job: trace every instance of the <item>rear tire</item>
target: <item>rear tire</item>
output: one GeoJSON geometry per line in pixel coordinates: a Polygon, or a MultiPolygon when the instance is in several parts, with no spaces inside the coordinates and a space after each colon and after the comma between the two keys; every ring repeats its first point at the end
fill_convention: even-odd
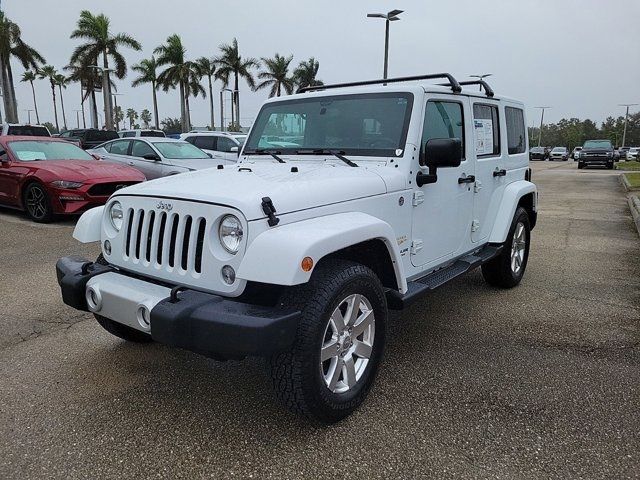
{"type": "Polygon", "coordinates": [[[503,249],[500,255],[486,263],[482,267],[482,273],[484,278],[490,285],[502,288],[511,288],[517,286],[521,281],[527,266],[530,243],[530,223],[528,215],[524,208],[518,207],[515,214],[506,240],[503,245],[503,249]]]}
{"type": "Polygon", "coordinates": [[[576,168],[580,169],[583,169],[584,167],[584,163],[579,161],[578,163],[578,167],[576,168]]]}
{"type": "Polygon", "coordinates": [[[374,381],[384,348],[387,316],[387,305],[383,287],[375,274],[368,267],[349,261],[329,259],[319,264],[308,283],[288,290],[282,298],[281,305],[301,310],[302,314],[293,346],[288,351],[273,355],[269,361],[269,369],[276,396],[292,412],[303,415],[316,422],[324,424],[334,423],[348,416],[363,403],[374,381]]]}
{"type": "MultiPolygon", "coordinates": [[[[151,335],[142,332],[104,317],[97,314],[93,314],[99,324],[109,333],[124,340],[136,343],[149,343],[153,342],[151,335]]],[[[100,254],[95,263],[103,265],[109,265],[102,254],[100,254]]]]}

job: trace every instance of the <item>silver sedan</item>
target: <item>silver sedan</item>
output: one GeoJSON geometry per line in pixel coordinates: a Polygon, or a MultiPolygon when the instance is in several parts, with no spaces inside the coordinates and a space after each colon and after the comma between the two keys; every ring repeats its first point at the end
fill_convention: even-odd
{"type": "Polygon", "coordinates": [[[167,138],[153,138],[126,138],[109,141],[89,151],[106,161],[125,164],[140,170],[149,180],[170,175],[196,170],[215,167],[220,161],[215,160],[208,154],[188,142],[167,138]]]}

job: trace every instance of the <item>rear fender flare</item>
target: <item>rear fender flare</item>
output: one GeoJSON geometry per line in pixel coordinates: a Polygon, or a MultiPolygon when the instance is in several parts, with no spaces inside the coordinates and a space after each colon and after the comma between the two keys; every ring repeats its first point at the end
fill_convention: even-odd
{"type": "Polygon", "coordinates": [[[516,210],[519,202],[522,197],[528,194],[534,193],[534,198],[533,207],[535,212],[537,208],[537,187],[531,182],[523,180],[519,180],[508,185],[505,189],[500,206],[497,213],[496,219],[489,238],[489,243],[501,243],[505,242],[516,210]]]}

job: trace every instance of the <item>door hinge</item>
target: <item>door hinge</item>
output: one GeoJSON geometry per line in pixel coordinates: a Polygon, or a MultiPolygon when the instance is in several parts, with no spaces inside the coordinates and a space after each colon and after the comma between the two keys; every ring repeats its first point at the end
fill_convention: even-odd
{"type": "Polygon", "coordinates": [[[480,223],[479,221],[474,219],[472,222],[471,229],[472,232],[476,232],[480,227],[480,223]]]}
{"type": "Polygon", "coordinates": [[[419,252],[423,247],[423,241],[419,239],[416,239],[412,241],[411,248],[411,254],[413,255],[419,252]]]}
{"type": "Polygon", "coordinates": [[[424,193],[421,191],[415,191],[413,194],[413,198],[412,202],[413,206],[416,206],[424,202],[424,193]]]}
{"type": "Polygon", "coordinates": [[[476,181],[474,185],[474,193],[478,193],[482,188],[482,183],[478,181],[476,181]]]}

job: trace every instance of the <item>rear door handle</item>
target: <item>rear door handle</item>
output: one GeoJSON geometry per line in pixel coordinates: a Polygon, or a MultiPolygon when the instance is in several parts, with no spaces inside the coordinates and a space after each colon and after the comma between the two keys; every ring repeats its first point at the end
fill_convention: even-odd
{"type": "Polygon", "coordinates": [[[498,170],[498,169],[493,172],[493,176],[496,177],[506,176],[506,172],[507,173],[505,169],[502,169],[498,170]]]}
{"type": "Polygon", "coordinates": [[[134,162],[129,162],[127,163],[131,166],[134,166],[134,162]]]}
{"type": "Polygon", "coordinates": [[[475,181],[475,176],[473,175],[465,175],[467,176],[460,177],[458,178],[458,182],[459,184],[470,183],[474,183],[475,181]]]}

